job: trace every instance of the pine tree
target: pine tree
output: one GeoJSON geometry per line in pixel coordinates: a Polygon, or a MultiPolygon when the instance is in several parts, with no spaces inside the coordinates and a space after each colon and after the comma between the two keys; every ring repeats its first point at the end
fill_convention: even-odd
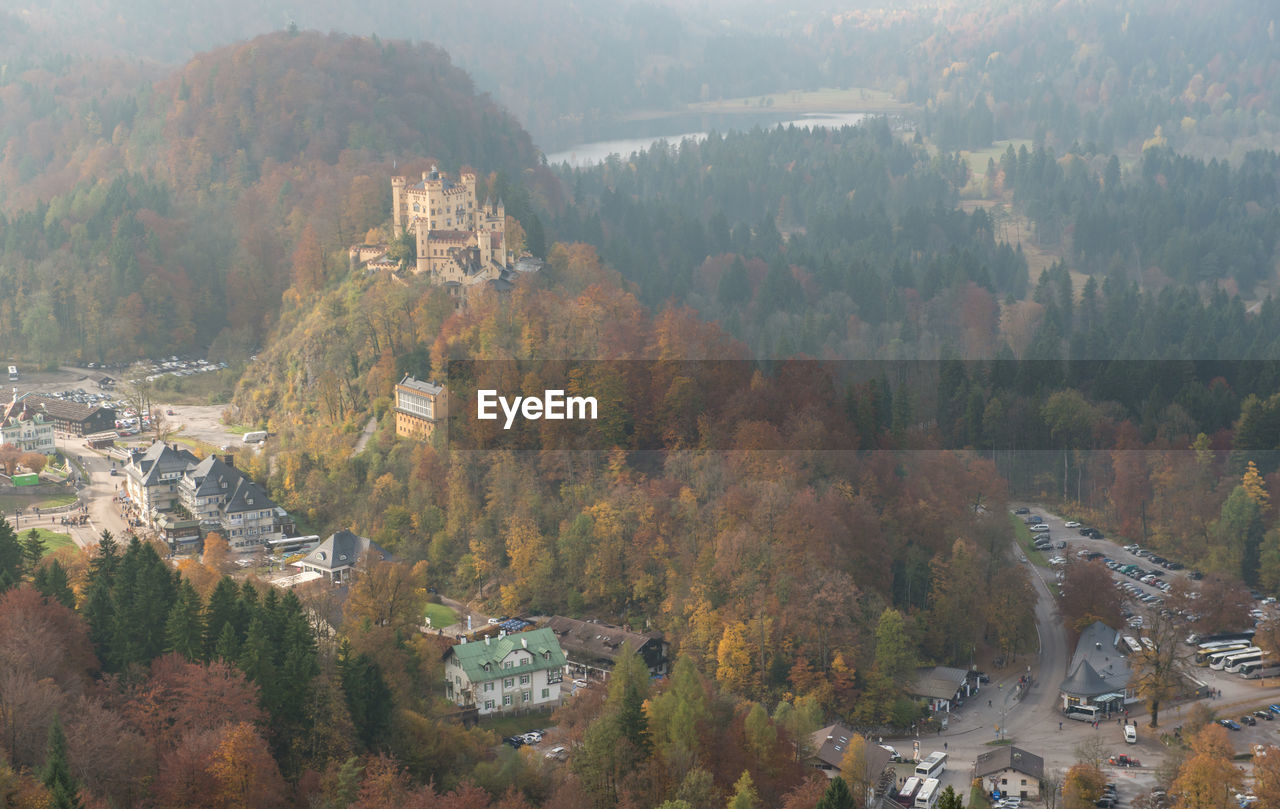
{"type": "Polygon", "coordinates": [[[842,777],[837,777],[832,780],[823,796],[816,805],[814,809],[856,809],[857,804],[846,783],[842,777]]]}
{"type": "Polygon", "coordinates": [[[189,660],[198,661],[203,659],[204,644],[202,606],[199,595],[189,581],[184,579],[180,585],[178,598],[170,611],[166,626],[166,642],[169,650],[179,653],[189,660]]]}
{"type": "Polygon", "coordinates": [[[366,749],[372,752],[377,752],[379,739],[384,738],[392,717],[393,705],[392,695],[383,678],[380,666],[363,652],[351,660],[348,649],[345,643],[339,658],[340,677],[348,708],[359,738],[366,749]]]}
{"type": "Polygon", "coordinates": [[[80,800],[78,786],[71,774],[67,757],[67,748],[66,739],[59,718],[55,715],[54,720],[49,729],[46,759],[42,775],[42,780],[52,799],[52,809],[80,809],[83,805],[80,800]]]}
{"type": "Polygon", "coordinates": [[[90,562],[90,579],[106,578],[108,585],[120,561],[121,552],[118,544],[109,530],[104,529],[100,536],[97,555],[90,562]]]}
{"type": "Polygon", "coordinates": [[[34,579],[34,584],[37,590],[47,598],[71,609],[75,609],[75,596],[70,586],[66,570],[57,559],[52,559],[48,564],[38,569],[34,579]]]}
{"type": "Polygon", "coordinates": [[[23,566],[26,576],[33,579],[36,572],[44,555],[45,547],[44,541],[40,538],[39,531],[33,528],[26,535],[22,543],[23,566]]]}
{"type": "Polygon", "coordinates": [[[225,626],[231,626],[233,639],[239,640],[235,636],[236,622],[238,611],[239,588],[229,576],[224,576],[218,583],[210,596],[206,612],[204,644],[206,658],[214,655],[225,626]]]}
{"type": "Polygon", "coordinates": [[[239,660],[240,645],[234,625],[230,622],[225,622],[214,646],[213,656],[226,662],[234,664],[239,660]]]}
{"type": "Polygon", "coordinates": [[[0,592],[18,584],[21,579],[23,554],[21,544],[11,525],[4,518],[0,518],[0,592]]]}
{"type": "Polygon", "coordinates": [[[89,629],[89,637],[94,646],[98,659],[104,663],[114,658],[112,649],[115,626],[115,609],[107,576],[99,576],[90,580],[88,596],[82,612],[89,629]]]}

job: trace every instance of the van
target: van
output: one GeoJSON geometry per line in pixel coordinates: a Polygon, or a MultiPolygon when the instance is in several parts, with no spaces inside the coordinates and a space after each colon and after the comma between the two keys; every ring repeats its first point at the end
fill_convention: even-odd
{"type": "Polygon", "coordinates": [[[557,746],[546,753],[544,758],[560,761],[565,761],[567,757],[567,752],[565,747],[561,746],[557,746]]]}
{"type": "Polygon", "coordinates": [[[1136,725],[1129,724],[1125,724],[1123,729],[1124,733],[1124,741],[1128,744],[1136,744],[1137,740],[1136,725]]]}

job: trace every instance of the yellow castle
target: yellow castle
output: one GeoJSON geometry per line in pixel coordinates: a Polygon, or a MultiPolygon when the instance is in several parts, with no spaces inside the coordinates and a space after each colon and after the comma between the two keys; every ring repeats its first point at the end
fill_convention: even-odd
{"type": "Polygon", "coordinates": [[[446,285],[455,283],[465,286],[500,279],[510,264],[505,235],[505,212],[502,200],[477,205],[476,174],[463,172],[455,183],[433,167],[430,172],[423,172],[421,180],[410,185],[404,176],[392,177],[393,221],[397,235],[411,230],[416,236],[416,273],[429,273],[433,282],[446,285]]]}

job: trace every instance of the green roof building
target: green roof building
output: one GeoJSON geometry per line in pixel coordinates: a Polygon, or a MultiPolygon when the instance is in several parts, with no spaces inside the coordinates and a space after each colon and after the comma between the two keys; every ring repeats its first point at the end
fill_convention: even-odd
{"type": "Polygon", "coordinates": [[[508,711],[527,710],[558,704],[566,659],[553,631],[545,628],[526,632],[507,634],[459,644],[452,647],[445,655],[446,697],[460,707],[476,709],[480,715],[508,711]]]}

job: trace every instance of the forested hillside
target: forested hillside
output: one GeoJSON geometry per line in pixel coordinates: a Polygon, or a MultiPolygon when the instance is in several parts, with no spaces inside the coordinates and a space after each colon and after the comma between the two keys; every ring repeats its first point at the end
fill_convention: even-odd
{"type": "Polygon", "coordinates": [[[306,295],[347,270],[330,255],[385,221],[389,208],[388,177],[397,158],[418,158],[403,171],[438,163],[454,170],[464,165],[515,178],[534,163],[531,141],[509,115],[476,94],[469,79],[438,48],[348,37],[280,33],[206,54],[150,85],[135,68],[93,70],[83,62],[25,70],[1,85],[0,164],[0,279],[6,306],[0,336],[14,353],[40,361],[74,358],[100,361],[206,348],[237,362],[265,336],[291,283],[306,295]]]}

